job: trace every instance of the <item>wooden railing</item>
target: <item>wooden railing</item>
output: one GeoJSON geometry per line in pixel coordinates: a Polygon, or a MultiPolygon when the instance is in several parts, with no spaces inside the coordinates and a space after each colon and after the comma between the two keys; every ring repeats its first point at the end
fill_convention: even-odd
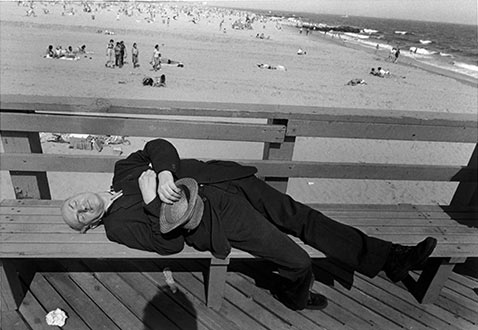
{"type": "Polygon", "coordinates": [[[292,160],[297,137],[329,137],[336,138],[477,143],[478,127],[476,115],[405,111],[393,111],[295,106],[132,100],[46,97],[37,97],[14,95],[2,95],[0,102],[1,114],[0,129],[5,152],[2,156],[0,169],[12,171],[11,175],[15,187],[33,198],[49,198],[49,190],[41,171],[88,172],[112,172],[114,162],[120,157],[97,155],[71,155],[37,154],[42,152],[37,132],[81,133],[109,135],[258,142],[264,142],[263,159],[240,161],[258,167],[259,175],[280,189],[285,191],[288,178],[301,177],[352,179],[439,181],[461,182],[459,192],[467,186],[467,193],[456,200],[467,203],[472,203],[476,188],[476,147],[469,165],[426,165],[329,162],[292,160]],[[263,123],[219,122],[216,117],[264,119],[263,123]],[[167,116],[186,116],[187,120],[167,119],[167,116]],[[193,120],[198,116],[212,118],[209,120],[193,120]]]}

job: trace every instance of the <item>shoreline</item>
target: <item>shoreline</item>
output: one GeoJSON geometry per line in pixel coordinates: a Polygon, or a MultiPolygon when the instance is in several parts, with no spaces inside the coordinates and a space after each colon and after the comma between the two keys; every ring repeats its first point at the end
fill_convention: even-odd
{"type": "MultiPolygon", "coordinates": [[[[424,71],[453,79],[468,86],[478,88],[478,80],[468,75],[431,65],[407,56],[402,55],[396,64],[401,65],[406,65],[424,70],[424,71]]],[[[345,39],[332,38],[327,36],[322,32],[318,31],[313,31],[309,37],[312,38],[316,38],[322,41],[333,43],[333,44],[348,48],[374,55],[376,59],[381,61],[385,64],[393,64],[393,63],[385,61],[390,51],[381,48],[378,53],[372,48],[349,39],[345,40],[345,39]]],[[[297,33],[297,27],[289,24],[282,24],[283,28],[290,31],[292,33],[297,33]]]]}
{"type": "MultiPolygon", "coordinates": [[[[426,111],[432,113],[478,113],[476,89],[449,77],[436,74],[408,65],[393,65],[392,76],[384,79],[369,74],[371,67],[382,66],[383,59],[373,55],[363,47],[339,44],[319,35],[308,38],[283,28],[279,29],[275,21],[261,18],[253,24],[253,29],[232,29],[232,23],[245,18],[244,12],[211,10],[205,8],[177,10],[178,16],[167,25],[159,15],[154,22],[147,23],[144,12],[117,16],[120,6],[112,5],[95,13],[95,19],[80,9],[73,15],[62,15],[61,5],[49,6],[50,14],[37,13],[38,17],[26,17],[25,8],[12,3],[0,3],[0,75],[0,94],[36,95],[98,99],[104,98],[132,100],[163,101],[238,103],[255,107],[280,105],[282,109],[304,106],[316,107],[368,109],[376,111],[426,111]],[[132,42],[138,43],[140,68],[133,68],[130,62],[122,68],[105,68],[108,39],[124,40],[130,56],[132,42]],[[49,44],[62,47],[85,45],[89,55],[76,61],[43,58],[49,44]],[[155,73],[149,63],[155,43],[159,44],[162,56],[185,63],[183,68],[165,65],[155,73]],[[142,86],[142,78],[162,75],[167,76],[165,88],[142,86]],[[286,71],[259,68],[258,63],[286,66],[286,71]],[[367,85],[351,86],[346,83],[355,78],[366,79],[367,85]],[[298,47],[307,50],[307,56],[297,56],[298,47]],[[219,30],[223,19],[227,31],[219,30]],[[255,36],[263,32],[267,38],[261,39],[255,36]],[[105,30],[117,32],[113,35],[106,34],[105,30]],[[193,22],[190,10],[198,21],[193,22]]],[[[439,165],[447,161],[462,165],[467,163],[474,146],[469,144],[417,143],[413,141],[365,141],[350,139],[311,139],[298,139],[294,159],[331,162],[420,163],[426,159],[439,165]]],[[[299,199],[326,202],[417,203],[447,202],[454,188],[454,183],[421,183],[336,180],[309,180],[305,178],[291,180],[289,193],[299,199]]],[[[238,145],[223,141],[199,141],[195,143],[182,139],[173,140],[183,158],[261,159],[264,145],[250,143],[238,145]]],[[[109,187],[111,178],[107,176],[71,176],[67,173],[49,173],[53,197],[58,198],[92,187],[101,189],[109,187]]],[[[43,152],[86,154],[85,150],[70,149],[64,144],[46,142],[42,144],[43,152]]],[[[123,155],[142,148],[147,139],[132,136],[131,145],[122,147],[123,155]]],[[[14,192],[1,172],[0,198],[5,198],[14,192]]],[[[113,153],[112,148],[105,148],[102,153],[113,153]]]]}

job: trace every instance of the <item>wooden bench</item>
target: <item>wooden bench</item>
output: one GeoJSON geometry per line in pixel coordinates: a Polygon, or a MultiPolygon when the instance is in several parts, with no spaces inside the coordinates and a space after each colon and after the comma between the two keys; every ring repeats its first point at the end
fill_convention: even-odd
{"type": "MultiPolygon", "coordinates": [[[[89,155],[43,154],[38,132],[55,132],[131,136],[259,142],[264,144],[262,159],[239,161],[245,164],[257,166],[261,177],[279,190],[286,191],[289,178],[315,178],[373,180],[440,181],[460,183],[449,205],[310,204],[315,208],[335,219],[354,226],[371,235],[402,244],[414,244],[430,234],[438,239],[438,246],[417,281],[404,281],[418,301],[428,303],[436,299],[455,264],[464,262],[468,257],[478,257],[477,190],[477,120],[475,115],[310,107],[273,105],[209,103],[50,97],[30,97],[18,95],[0,95],[0,132],[4,151],[1,155],[0,170],[9,171],[17,200],[3,200],[0,205],[0,261],[1,291],[4,309],[16,309],[21,303],[24,293],[13,260],[39,258],[203,258],[211,260],[206,290],[208,307],[220,309],[228,264],[231,258],[252,258],[249,254],[234,249],[227,260],[219,260],[206,253],[187,247],[181,253],[168,257],[131,249],[108,241],[101,227],[83,236],[71,231],[62,221],[59,210],[60,200],[52,200],[47,172],[111,173],[115,162],[122,157],[108,156],[98,153],[89,155]],[[297,138],[312,137],[470,143],[475,145],[468,165],[422,165],[303,161],[292,159],[297,138]],[[255,122],[220,122],[217,117],[251,119],[255,122]],[[187,120],[168,119],[168,116],[187,116],[187,120]],[[202,116],[201,120],[194,120],[194,116],[202,116]]],[[[322,258],[323,254],[299,242],[313,258],[322,258]]]]}

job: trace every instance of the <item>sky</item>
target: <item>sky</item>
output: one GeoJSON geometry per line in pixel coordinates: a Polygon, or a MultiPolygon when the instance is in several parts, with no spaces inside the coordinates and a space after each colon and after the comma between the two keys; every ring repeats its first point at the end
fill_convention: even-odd
{"type": "Polygon", "coordinates": [[[312,12],[316,13],[360,16],[417,20],[478,25],[477,17],[478,5],[478,0],[276,0],[272,1],[260,0],[253,1],[231,0],[210,0],[206,3],[213,5],[222,3],[232,7],[258,9],[281,10],[301,12],[312,12]]]}

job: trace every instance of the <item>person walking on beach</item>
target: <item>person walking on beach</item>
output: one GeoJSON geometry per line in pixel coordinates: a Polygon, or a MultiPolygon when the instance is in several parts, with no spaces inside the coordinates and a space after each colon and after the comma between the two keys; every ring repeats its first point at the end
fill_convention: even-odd
{"type": "Polygon", "coordinates": [[[397,48],[395,54],[395,58],[393,63],[396,63],[398,60],[398,58],[400,54],[400,50],[401,49],[397,48]]]}
{"type": "Polygon", "coordinates": [[[116,42],[116,44],[114,48],[115,60],[115,66],[121,68],[122,66],[121,64],[120,66],[121,60],[121,49],[120,42],[116,42]]]}
{"type": "Polygon", "coordinates": [[[394,46],[390,51],[389,55],[386,60],[387,61],[394,61],[395,56],[396,52],[396,48],[394,46]]]}
{"type": "Polygon", "coordinates": [[[154,71],[157,71],[161,69],[161,55],[158,44],[156,44],[153,51],[152,61],[151,61],[153,68],[154,71]]]}
{"type": "Polygon", "coordinates": [[[132,58],[133,68],[136,68],[140,66],[138,62],[139,52],[138,48],[136,43],[133,43],[131,54],[132,54],[132,58]]]}
{"type": "Polygon", "coordinates": [[[107,46],[106,52],[107,60],[105,64],[106,67],[113,68],[115,65],[115,54],[114,49],[115,47],[113,38],[112,40],[111,38],[107,46]]]}
{"type": "Polygon", "coordinates": [[[127,56],[126,47],[123,41],[120,41],[119,45],[120,47],[120,66],[121,68],[124,64],[125,60],[127,56]]]}
{"type": "Polygon", "coordinates": [[[147,142],[144,148],[115,163],[111,190],[97,193],[89,192],[79,194],[66,199],[61,208],[62,217],[70,227],[82,233],[103,224],[108,239],[135,249],[150,251],[163,255],[179,253],[186,243],[200,251],[210,251],[216,258],[225,259],[234,247],[277,264],[279,282],[271,291],[274,297],[292,310],[310,309],[317,310],[327,307],[327,297],[310,291],[314,280],[311,258],[288,234],[298,237],[305,243],[321,251],[328,257],[351,269],[371,278],[376,277],[381,270],[393,282],[401,281],[408,276],[409,271],[423,265],[435,248],[437,240],[430,236],[411,248],[369,236],[355,228],[336,221],[278,191],[256,176],[257,168],[250,166],[244,166],[234,162],[217,160],[206,162],[194,159],[180,159],[175,146],[162,138],[147,142]]]}

